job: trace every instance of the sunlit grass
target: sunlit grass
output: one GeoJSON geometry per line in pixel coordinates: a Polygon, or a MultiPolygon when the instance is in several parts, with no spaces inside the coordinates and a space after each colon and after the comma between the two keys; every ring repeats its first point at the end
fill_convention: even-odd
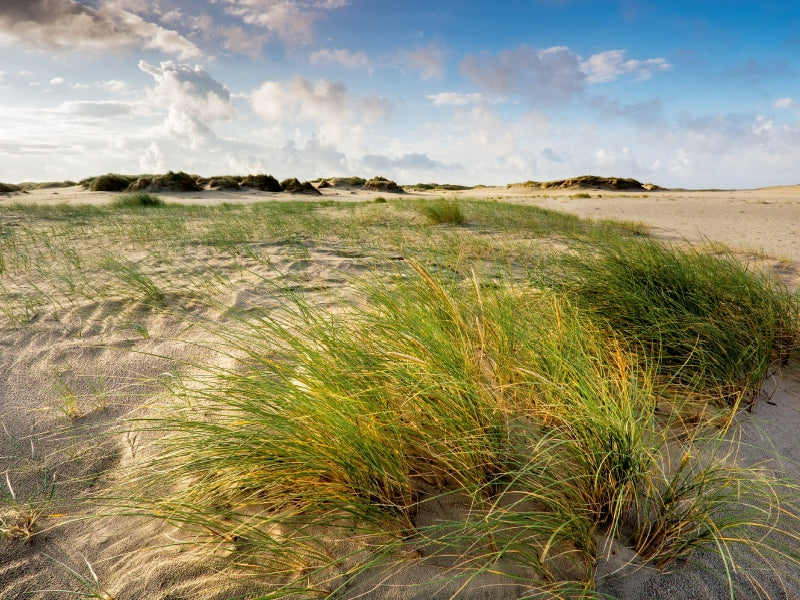
{"type": "Polygon", "coordinates": [[[661,568],[700,549],[718,552],[729,569],[736,566],[726,549],[730,543],[749,544],[768,556],[771,527],[796,537],[797,521],[780,493],[794,489],[763,471],[735,465],[735,448],[697,407],[715,406],[723,424],[760,383],[769,365],[797,350],[797,301],[771,276],[743,265],[732,255],[666,247],[644,237],[636,224],[596,223],[532,207],[466,199],[455,203],[394,198],[386,202],[344,203],[305,201],[209,207],[169,204],[153,211],[140,206],[66,207],[8,206],[0,234],[0,315],[10,327],[25,327],[75,306],[112,298],[122,310],[121,325],[147,342],[158,334],[126,316],[137,308],[207,329],[217,360],[177,366],[197,374],[169,389],[170,403],[165,417],[138,421],[139,428],[158,432],[157,453],[126,480],[125,512],[162,518],[195,533],[197,542],[224,550],[231,566],[261,569],[268,596],[357,593],[393,572],[422,565],[436,567],[453,592],[491,575],[494,585],[521,585],[527,594],[593,595],[595,566],[609,537],[661,568]],[[335,260],[340,270],[321,283],[313,269],[319,259],[335,260]],[[253,302],[229,299],[244,291],[253,302]]]}

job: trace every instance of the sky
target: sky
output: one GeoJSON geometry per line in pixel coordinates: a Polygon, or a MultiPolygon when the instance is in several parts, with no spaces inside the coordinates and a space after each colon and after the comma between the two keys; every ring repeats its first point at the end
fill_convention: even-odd
{"type": "Polygon", "coordinates": [[[183,170],[197,175],[268,173],[278,177],[384,176],[403,184],[422,182],[498,185],[529,180],[545,181],[587,174],[634,178],[668,187],[705,188],[749,188],[800,183],[800,2],[789,1],[681,0],[119,0],[0,0],[0,182],[75,180],[107,172],[135,174],[183,170]]]}

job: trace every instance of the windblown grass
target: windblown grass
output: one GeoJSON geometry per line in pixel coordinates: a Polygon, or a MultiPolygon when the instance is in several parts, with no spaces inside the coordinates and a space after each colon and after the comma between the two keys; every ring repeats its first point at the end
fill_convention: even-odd
{"type": "Polygon", "coordinates": [[[462,210],[458,203],[452,200],[439,199],[423,203],[420,207],[421,212],[430,219],[433,223],[440,224],[450,223],[460,225],[465,223],[466,219],[462,210]]]}
{"type": "Polygon", "coordinates": [[[772,361],[786,361],[798,341],[798,303],[774,275],[745,266],[730,253],[712,254],[693,249],[670,248],[651,240],[620,239],[587,248],[569,263],[574,277],[574,291],[580,303],[604,323],[632,349],[638,348],[664,377],[685,383],[687,387],[715,393],[721,401],[732,404],[744,393],[752,394],[757,391],[772,361]]]}
{"type": "MultiPolygon", "coordinates": [[[[326,594],[353,596],[418,566],[452,595],[477,593],[483,585],[517,586],[523,596],[593,597],[595,565],[611,538],[655,566],[667,566],[699,549],[717,552],[730,570],[736,567],[727,546],[741,542],[770,557],[772,530],[797,538],[798,524],[783,493],[795,493],[794,485],[734,463],[735,444],[699,418],[692,423],[683,410],[687,401],[716,402],[727,416],[758,383],[770,361],[784,359],[797,345],[797,303],[774,278],[738,264],[733,256],[659,246],[618,224],[590,222],[533,207],[463,199],[453,205],[470,227],[437,227],[458,219],[429,219],[424,209],[438,202],[400,198],[384,203],[295,202],[209,207],[170,205],[168,209],[8,206],[0,235],[1,309],[13,326],[23,326],[42,313],[113,295],[130,329],[136,307],[179,320],[185,303],[190,327],[208,327],[221,360],[189,367],[199,374],[182,386],[174,381],[167,415],[138,425],[158,433],[157,452],[127,484],[124,511],[161,518],[195,532],[197,542],[222,550],[229,565],[260,569],[268,597],[326,594]],[[351,275],[378,268],[358,281],[336,274],[348,302],[330,290],[304,297],[305,269],[320,255],[346,259],[351,275]],[[243,289],[256,295],[263,309],[228,300],[243,289]],[[213,319],[197,309],[218,308],[213,319]]],[[[2,512],[8,536],[11,512],[2,512]]],[[[777,549],[781,561],[798,559],[777,549]]],[[[8,494],[4,507],[19,508],[8,494]]]]}
{"type": "Polygon", "coordinates": [[[476,276],[443,282],[413,260],[388,283],[363,282],[360,300],[336,313],[323,311],[295,296],[287,309],[244,319],[238,332],[229,331],[230,354],[238,363],[232,370],[210,369],[205,386],[175,391],[186,398],[188,409],[148,423],[164,441],[143,484],[161,488],[167,480],[187,482],[154,501],[156,513],[205,537],[208,543],[236,546],[231,560],[266,568],[276,584],[266,597],[279,597],[288,592],[351,594],[366,582],[401,568],[410,547],[419,565],[439,566],[442,578],[475,578],[488,569],[507,584],[521,585],[530,593],[575,593],[592,596],[594,565],[601,551],[597,541],[610,536],[662,567],[698,548],[717,550],[730,565],[725,546],[735,543],[763,544],[761,534],[746,530],[778,528],[778,482],[758,471],[734,466],[712,454],[725,434],[684,439],[679,462],[670,461],[670,420],[656,417],[655,406],[667,387],[657,355],[638,354],[640,339],[631,344],[609,332],[601,320],[562,293],[500,282],[488,286],[476,276]],[[466,509],[431,520],[432,507],[449,503],[466,509]]]}

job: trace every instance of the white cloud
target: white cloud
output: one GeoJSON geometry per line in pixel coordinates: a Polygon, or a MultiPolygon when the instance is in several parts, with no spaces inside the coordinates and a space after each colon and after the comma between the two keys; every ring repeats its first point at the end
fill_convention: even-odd
{"type": "Polygon", "coordinates": [[[119,80],[107,80],[99,84],[101,88],[113,93],[118,94],[124,94],[129,92],[129,86],[126,82],[119,80]]]}
{"type": "Polygon", "coordinates": [[[482,93],[477,92],[469,93],[444,92],[426,95],[426,98],[432,102],[436,106],[464,106],[485,103],[495,104],[503,102],[507,100],[501,96],[488,96],[482,93]]]}
{"type": "Polygon", "coordinates": [[[94,51],[99,52],[134,46],[149,49],[155,49],[176,55],[182,59],[200,55],[200,50],[190,41],[173,30],[166,29],[152,22],[146,21],[140,16],[113,3],[102,4],[96,9],[72,0],[4,0],[0,5],[0,30],[11,43],[62,51],[94,51]]]}
{"type": "Polygon", "coordinates": [[[60,77],[56,77],[52,79],[48,82],[52,85],[63,85],[65,82],[64,78],[60,77]]]}
{"type": "Polygon", "coordinates": [[[226,50],[251,57],[256,59],[261,57],[264,45],[267,41],[269,36],[265,34],[259,35],[255,35],[251,32],[246,31],[242,28],[238,26],[222,28],[223,46],[226,50]]]}
{"type": "Polygon", "coordinates": [[[272,125],[279,126],[289,122],[302,123],[314,123],[319,129],[319,139],[322,144],[337,143],[352,140],[356,131],[363,124],[373,124],[380,120],[387,119],[391,113],[394,105],[389,99],[379,96],[356,97],[349,94],[345,85],[340,82],[333,82],[323,78],[311,83],[299,75],[286,82],[268,81],[255,90],[251,96],[253,109],[257,115],[272,125]]]}
{"type": "Polygon", "coordinates": [[[401,51],[399,55],[400,60],[403,66],[411,71],[419,73],[422,79],[426,81],[434,79],[442,79],[445,74],[445,53],[441,48],[434,44],[429,45],[412,50],[401,51]]]}
{"type": "Polygon", "coordinates": [[[612,81],[625,74],[634,74],[640,79],[649,79],[654,71],[667,71],[673,68],[664,58],[655,58],[643,60],[625,59],[626,50],[611,50],[592,55],[581,63],[581,68],[587,75],[587,83],[599,83],[612,81]]]}
{"type": "Polygon", "coordinates": [[[588,84],[611,81],[625,74],[634,74],[640,79],[649,78],[654,71],[670,70],[671,66],[662,58],[642,60],[625,60],[625,50],[614,50],[596,54],[585,60],[572,50],[563,46],[536,49],[524,44],[515,49],[505,50],[495,57],[487,53],[466,56],[461,64],[461,73],[483,90],[501,94],[515,93],[524,96],[532,103],[556,104],[568,101],[584,90],[588,84]]]}
{"type": "Polygon", "coordinates": [[[360,69],[372,72],[370,60],[363,51],[354,52],[344,49],[322,49],[312,53],[309,58],[310,63],[316,65],[322,65],[337,64],[352,69],[360,69]]]}
{"type": "Polygon", "coordinates": [[[226,13],[240,19],[246,24],[261,27],[287,44],[294,45],[310,42],[313,38],[312,29],[314,22],[325,12],[345,7],[350,3],[343,0],[211,0],[212,2],[225,5],[226,13]]]}
{"type": "Polygon", "coordinates": [[[578,55],[566,47],[553,47],[541,50],[534,49],[524,44],[513,50],[506,50],[494,57],[485,52],[480,55],[469,55],[461,62],[461,72],[482,89],[497,94],[518,93],[528,98],[532,103],[553,103],[562,102],[570,99],[584,88],[587,76],[581,69],[578,55]]]}
{"type": "Polygon", "coordinates": [[[128,115],[134,112],[135,106],[129,103],[110,101],[70,101],[60,105],[59,110],[68,115],[81,117],[98,118],[103,119],[117,116],[128,115]]]}
{"type": "Polygon", "coordinates": [[[212,78],[208,74],[202,66],[179,65],[169,61],[160,63],[160,68],[140,60],[138,68],[154,77],[156,85],[149,95],[151,104],[154,108],[167,111],[164,123],[166,132],[185,138],[194,145],[212,136],[210,126],[214,122],[231,118],[234,112],[230,99],[230,91],[212,78]]]}
{"type": "Polygon", "coordinates": [[[775,101],[773,105],[775,108],[788,109],[793,109],[798,107],[798,105],[790,96],[785,98],[780,98],[775,101]]]}

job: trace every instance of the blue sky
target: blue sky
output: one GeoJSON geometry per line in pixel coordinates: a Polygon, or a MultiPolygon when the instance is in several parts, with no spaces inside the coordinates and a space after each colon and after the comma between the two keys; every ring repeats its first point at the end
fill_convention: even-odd
{"type": "Polygon", "coordinates": [[[528,0],[471,1],[361,0],[1,0],[0,5],[0,181],[76,179],[104,172],[138,173],[183,170],[203,175],[266,172],[280,178],[380,174],[404,183],[428,182],[502,184],[516,181],[556,179],[583,174],[630,177],[671,187],[754,187],[800,183],[800,5],[795,2],[528,0]]]}

